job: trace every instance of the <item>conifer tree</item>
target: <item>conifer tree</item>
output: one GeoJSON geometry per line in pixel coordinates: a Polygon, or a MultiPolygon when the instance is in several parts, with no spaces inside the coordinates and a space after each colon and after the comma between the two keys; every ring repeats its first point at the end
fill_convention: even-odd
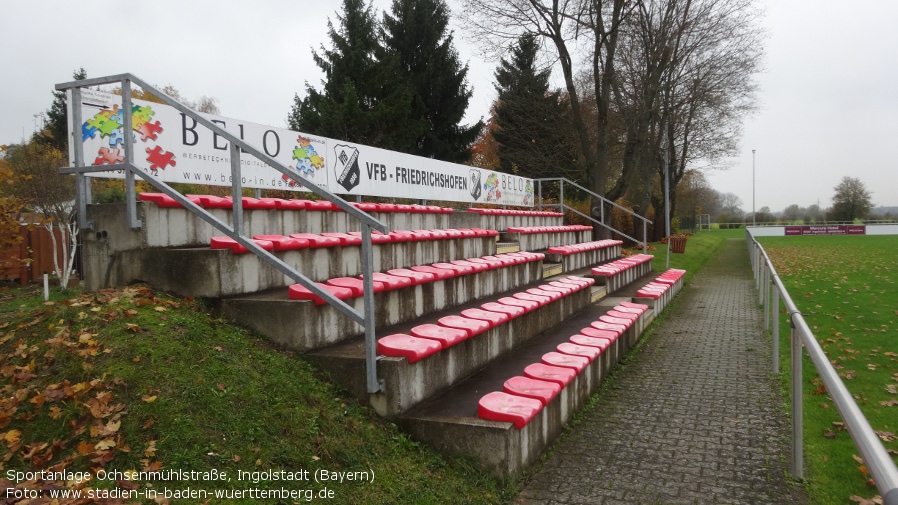
{"type": "Polygon", "coordinates": [[[498,155],[502,171],[529,177],[550,177],[565,176],[576,180],[576,151],[575,136],[569,121],[570,117],[569,106],[558,91],[550,91],[549,81],[551,68],[539,69],[537,60],[539,48],[536,36],[531,34],[523,34],[513,49],[510,61],[502,58],[495,74],[498,98],[494,108],[495,127],[493,135],[498,145],[498,155]]]}
{"type": "Polygon", "coordinates": [[[396,78],[408,84],[412,91],[410,133],[415,133],[414,141],[404,151],[417,155],[453,162],[464,162],[470,157],[469,148],[482,129],[482,121],[472,125],[461,124],[472,93],[466,79],[468,67],[461,64],[453,43],[453,34],[448,30],[449,10],[444,0],[393,0],[390,13],[384,15],[383,22],[386,50],[395,56],[399,72],[396,78]]]}
{"type": "MultiPolygon", "coordinates": [[[[46,113],[47,119],[46,126],[40,131],[34,135],[33,140],[43,145],[51,146],[66,156],[68,155],[68,120],[66,102],[66,91],[53,91],[54,98],[50,108],[46,113]]],[[[74,80],[81,80],[86,79],[87,75],[85,69],[81,68],[73,73],[74,80]]]]}
{"type": "Polygon", "coordinates": [[[322,44],[320,53],[313,53],[314,62],[325,73],[320,92],[306,82],[306,97],[296,96],[288,122],[292,129],[342,140],[386,148],[398,148],[409,140],[394,126],[407,119],[410,96],[405,88],[390,85],[396,70],[382,47],[378,35],[379,29],[372,6],[365,5],[363,0],[343,0],[343,16],[338,16],[339,29],[329,22],[329,36],[332,47],[327,50],[322,44]]]}

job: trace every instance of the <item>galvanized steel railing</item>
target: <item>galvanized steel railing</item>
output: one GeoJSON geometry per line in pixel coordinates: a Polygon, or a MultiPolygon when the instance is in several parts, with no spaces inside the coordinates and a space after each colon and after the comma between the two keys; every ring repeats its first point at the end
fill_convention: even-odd
{"type": "Polygon", "coordinates": [[[764,305],[765,319],[765,329],[772,329],[773,358],[772,367],[774,374],[779,374],[779,305],[781,296],[789,317],[791,329],[791,375],[792,441],[793,445],[792,474],[798,480],[803,480],[803,408],[802,385],[802,345],[804,346],[858,449],[882,497],[884,505],[898,505],[898,469],[877,435],[837,373],[784,286],[765,250],[747,229],[746,237],[754,275],[760,294],[760,303],[764,305]]]}
{"type": "Polygon", "coordinates": [[[140,229],[142,224],[137,214],[135,187],[135,175],[140,177],[156,189],[177,201],[185,208],[246,248],[283,274],[311,291],[351,319],[365,327],[366,365],[367,390],[370,394],[382,391],[382,381],[378,379],[376,367],[376,346],[373,293],[373,257],[371,235],[372,228],[383,233],[389,232],[386,225],[337,196],[311,182],[258,149],[130,73],[109,76],[57,84],[56,90],[72,90],[72,129],[75,166],[61,169],[60,173],[75,174],[77,218],[82,231],[93,227],[87,216],[87,205],[90,199],[89,181],[84,174],[121,170],[125,173],[126,205],[130,228],[140,229]],[[147,174],[134,164],[134,148],[127,136],[124,143],[125,161],[119,164],[98,166],[86,166],[79,128],[82,122],[81,111],[81,88],[109,84],[121,84],[123,125],[131,125],[132,104],[131,89],[132,83],[160,98],[164,102],[230,142],[230,154],[233,209],[231,225],[221,221],[164,183],[147,174]],[[322,198],[328,200],[359,221],[362,235],[362,265],[364,293],[364,311],[360,312],[321,288],[308,278],[243,235],[242,179],[240,175],[240,161],[241,151],[255,157],[322,198]]]}
{"type": "Polygon", "coordinates": [[[641,243],[643,248],[643,254],[647,253],[647,227],[650,222],[648,219],[628,209],[593,192],[566,178],[545,178],[534,180],[538,185],[539,208],[545,207],[558,207],[559,212],[570,211],[590,221],[624,237],[636,243],[641,243]],[[642,221],[642,240],[632,237],[621,231],[616,229],[605,223],[605,205],[598,205],[599,215],[598,219],[590,215],[585,214],[576,209],[566,205],[564,197],[565,193],[564,191],[565,185],[570,185],[588,194],[604,203],[612,206],[633,217],[642,221]],[[543,182],[549,183],[554,182],[558,182],[559,194],[559,199],[558,203],[544,204],[543,199],[543,182]]]}

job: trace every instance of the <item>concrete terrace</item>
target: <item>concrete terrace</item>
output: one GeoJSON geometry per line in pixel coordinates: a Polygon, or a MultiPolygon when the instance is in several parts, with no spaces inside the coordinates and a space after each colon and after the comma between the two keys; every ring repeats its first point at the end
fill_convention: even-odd
{"type": "Polygon", "coordinates": [[[602,390],[595,406],[555,446],[543,466],[532,475],[515,503],[527,505],[546,504],[771,504],[806,503],[803,490],[788,477],[789,427],[776,380],[770,374],[770,340],[762,334],[763,322],[744,240],[730,238],[695,277],[650,336],[602,390]]]}

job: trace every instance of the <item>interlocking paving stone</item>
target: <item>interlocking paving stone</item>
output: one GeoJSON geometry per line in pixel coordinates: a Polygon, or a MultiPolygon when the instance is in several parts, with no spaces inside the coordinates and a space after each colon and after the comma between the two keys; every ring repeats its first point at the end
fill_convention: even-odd
{"type": "Polygon", "coordinates": [[[802,488],[788,478],[789,426],[776,380],[770,376],[771,353],[769,339],[763,335],[763,321],[744,240],[728,240],[698,273],[648,339],[603,391],[594,409],[556,445],[544,466],[533,475],[515,502],[523,505],[550,504],[771,504],[806,503],[802,488]]]}

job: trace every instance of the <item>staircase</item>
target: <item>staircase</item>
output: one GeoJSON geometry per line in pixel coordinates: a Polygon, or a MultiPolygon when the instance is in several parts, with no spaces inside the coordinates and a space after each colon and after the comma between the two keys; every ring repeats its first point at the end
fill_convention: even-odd
{"type": "MultiPolygon", "coordinates": [[[[535,462],[595,391],[617,362],[636,344],[647,325],[681,287],[680,272],[672,271],[660,276],[651,272],[651,257],[622,258],[620,241],[592,241],[590,227],[564,225],[562,214],[552,212],[455,209],[421,205],[353,204],[394,231],[372,235],[374,306],[380,391],[369,394],[364,327],[231,239],[165,194],[145,193],[136,205],[142,228],[132,229],[122,217],[127,211],[124,205],[90,205],[87,210],[94,227],[84,238],[85,285],[88,290],[143,281],[156,288],[187,296],[207,298],[221,315],[264,334],[281,347],[301,352],[381,415],[395,420],[406,432],[444,452],[471,456],[498,477],[513,476],[535,462]]],[[[358,222],[327,202],[244,198],[240,209],[244,236],[361,313],[363,258],[358,222]]],[[[196,195],[188,198],[223,222],[232,222],[235,212],[226,199],[196,195]]]]}

